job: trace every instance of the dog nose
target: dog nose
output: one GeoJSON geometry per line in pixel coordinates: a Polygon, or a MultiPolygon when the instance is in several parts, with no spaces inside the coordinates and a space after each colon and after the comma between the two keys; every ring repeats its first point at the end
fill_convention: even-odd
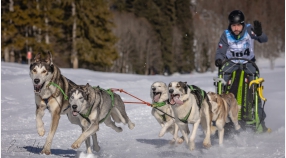
{"type": "Polygon", "coordinates": [[[77,108],[77,105],[72,105],[72,108],[75,109],[77,108]]]}
{"type": "Polygon", "coordinates": [[[152,87],[152,90],[155,91],[157,89],[154,87],[152,87]]]}
{"type": "Polygon", "coordinates": [[[34,79],[34,83],[37,84],[40,82],[40,79],[34,79]]]}
{"type": "Polygon", "coordinates": [[[173,93],[175,91],[173,89],[169,89],[169,93],[173,93]]]}

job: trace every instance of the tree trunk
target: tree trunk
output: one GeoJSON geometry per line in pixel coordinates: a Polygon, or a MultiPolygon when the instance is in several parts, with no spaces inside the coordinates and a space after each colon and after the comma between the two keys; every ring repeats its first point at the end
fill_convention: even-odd
{"type": "Polygon", "coordinates": [[[76,48],[76,25],[77,27],[76,22],[76,9],[75,2],[72,2],[72,16],[74,19],[73,23],[72,36],[72,50],[71,61],[74,69],[77,69],[78,67],[78,58],[76,48]]]}
{"type": "MultiPolygon", "coordinates": [[[[13,49],[9,54],[9,49],[7,48],[6,47],[4,51],[5,55],[5,61],[8,62],[14,62],[15,60],[14,53],[13,49]]],[[[9,11],[11,12],[15,11],[14,10],[13,4],[14,4],[13,0],[9,0],[10,4],[9,2],[9,11]]],[[[10,23],[12,23],[12,19],[11,18],[10,23]]]]}
{"type": "Polygon", "coordinates": [[[48,23],[49,21],[47,17],[45,17],[46,33],[45,34],[45,43],[47,44],[51,43],[49,41],[48,26],[48,23]]]}
{"type": "MultiPolygon", "coordinates": [[[[47,14],[45,14],[45,19],[44,17],[45,25],[45,43],[47,44],[51,43],[49,41],[49,33],[48,35],[49,27],[49,20],[47,16],[47,14]]],[[[45,11],[47,12],[48,11],[47,7],[45,7],[45,11]]]]}
{"type": "Polygon", "coordinates": [[[10,52],[10,57],[9,55],[10,62],[15,62],[15,54],[13,48],[10,52]]]}
{"type": "Polygon", "coordinates": [[[9,51],[7,46],[4,50],[4,60],[5,62],[9,62],[9,51]]]}

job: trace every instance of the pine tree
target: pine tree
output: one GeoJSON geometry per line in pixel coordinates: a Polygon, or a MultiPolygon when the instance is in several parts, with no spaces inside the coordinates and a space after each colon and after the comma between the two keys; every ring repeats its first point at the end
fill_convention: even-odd
{"type": "Polygon", "coordinates": [[[114,45],[117,39],[115,35],[111,32],[111,28],[115,26],[114,25],[111,20],[112,19],[112,15],[108,9],[107,3],[102,0],[94,0],[76,1],[64,1],[64,5],[70,5],[74,4],[74,16],[69,17],[68,19],[67,27],[72,28],[74,34],[72,35],[73,39],[72,50],[72,58],[75,58],[79,60],[79,65],[83,67],[90,68],[98,70],[104,70],[104,68],[110,67],[118,56],[114,45]]]}
{"type": "Polygon", "coordinates": [[[54,24],[58,22],[60,18],[56,16],[63,14],[55,4],[50,1],[43,1],[13,0],[5,3],[2,12],[2,29],[3,33],[2,42],[2,47],[5,51],[4,52],[8,49],[12,52],[16,51],[19,58],[25,58],[27,52],[30,51],[36,53],[42,51],[53,50],[51,43],[48,39],[49,36],[59,37],[60,27],[55,27],[51,24],[54,24]],[[50,19],[50,21],[47,20],[50,19]]]}
{"type": "Polygon", "coordinates": [[[192,44],[193,46],[193,34],[192,30],[193,30],[192,22],[193,24],[191,12],[189,8],[189,2],[184,0],[178,0],[175,2],[176,18],[176,24],[180,30],[181,32],[182,37],[181,54],[180,56],[182,60],[179,61],[181,62],[177,65],[175,66],[178,68],[180,67],[182,72],[189,72],[193,70],[194,68],[194,54],[192,44]]]}
{"type": "Polygon", "coordinates": [[[41,31],[42,32],[41,41],[42,39],[44,44],[42,49],[45,50],[54,50],[55,54],[59,53],[60,51],[54,47],[57,47],[64,42],[60,42],[64,39],[62,24],[63,26],[63,17],[64,11],[60,6],[60,2],[47,0],[41,0],[40,3],[40,10],[41,8],[40,16],[41,20],[42,18],[43,27],[41,31]]]}

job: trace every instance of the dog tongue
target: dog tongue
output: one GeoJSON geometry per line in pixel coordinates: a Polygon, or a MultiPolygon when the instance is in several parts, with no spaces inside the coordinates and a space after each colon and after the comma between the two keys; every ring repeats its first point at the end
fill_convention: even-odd
{"type": "Polygon", "coordinates": [[[76,116],[77,116],[78,112],[74,111],[73,110],[73,115],[76,116]]]}
{"type": "Polygon", "coordinates": [[[155,95],[153,99],[154,99],[154,102],[158,102],[160,97],[160,94],[159,93],[155,95]]]}
{"type": "Polygon", "coordinates": [[[183,103],[184,102],[179,99],[179,96],[175,96],[177,97],[174,97],[174,102],[177,104],[182,105],[183,103]]]}

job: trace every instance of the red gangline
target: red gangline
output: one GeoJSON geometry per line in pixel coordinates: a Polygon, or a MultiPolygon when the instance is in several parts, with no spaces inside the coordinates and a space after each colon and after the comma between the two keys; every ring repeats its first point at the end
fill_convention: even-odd
{"type": "Polygon", "coordinates": [[[122,89],[111,88],[112,93],[113,92],[116,91],[123,92],[141,101],[142,102],[123,102],[126,103],[134,103],[141,104],[145,104],[149,106],[151,106],[151,104],[147,102],[142,100],[143,99],[139,99],[139,98],[135,96],[130,94],[131,93],[128,93],[122,89]]]}

